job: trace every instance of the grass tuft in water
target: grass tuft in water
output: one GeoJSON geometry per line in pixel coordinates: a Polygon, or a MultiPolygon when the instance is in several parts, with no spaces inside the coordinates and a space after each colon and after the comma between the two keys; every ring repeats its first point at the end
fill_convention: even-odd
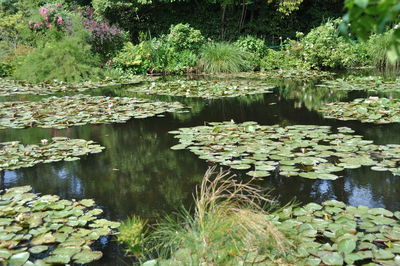
{"type": "Polygon", "coordinates": [[[135,216],[129,218],[122,223],[119,228],[119,234],[117,238],[118,241],[124,243],[128,249],[126,251],[132,254],[136,257],[140,257],[143,253],[145,249],[144,250],[144,245],[146,240],[147,230],[146,228],[147,222],[139,217],[135,216]]]}
{"type": "MultiPolygon", "coordinates": [[[[275,260],[282,257],[291,247],[286,239],[270,221],[264,207],[275,203],[263,195],[263,191],[247,183],[238,183],[229,172],[221,172],[214,174],[215,168],[210,168],[205,175],[204,179],[195,196],[195,207],[192,213],[184,209],[177,215],[167,217],[155,226],[154,230],[146,239],[148,250],[144,257],[150,258],[151,253],[161,265],[198,265],[202,264],[223,265],[237,265],[241,263],[258,263],[275,260]]],[[[122,231],[130,228],[121,226],[122,231]]]]}
{"type": "Polygon", "coordinates": [[[214,43],[209,43],[204,46],[201,52],[200,61],[200,67],[204,72],[209,73],[233,73],[250,70],[252,68],[252,64],[249,59],[253,56],[249,53],[232,44],[224,42],[212,42],[214,43]]]}

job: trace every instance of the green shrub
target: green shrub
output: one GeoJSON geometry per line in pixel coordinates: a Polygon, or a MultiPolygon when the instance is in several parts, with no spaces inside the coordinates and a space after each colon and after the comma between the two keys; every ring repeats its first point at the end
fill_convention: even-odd
{"type": "Polygon", "coordinates": [[[348,39],[340,35],[338,28],[341,21],[337,19],[338,20],[330,21],[322,25],[311,30],[308,34],[304,36],[300,33],[298,33],[299,43],[297,44],[302,57],[312,68],[319,69],[336,69],[359,66],[364,64],[363,60],[359,56],[363,48],[360,44],[351,43],[348,39]],[[359,54],[358,49],[362,49],[359,54]]]}
{"type": "Polygon", "coordinates": [[[94,79],[98,78],[102,76],[102,72],[99,67],[100,63],[98,59],[92,54],[90,45],[87,44],[78,37],[66,37],[59,41],[47,43],[44,47],[38,48],[24,58],[24,60],[21,65],[17,67],[15,74],[15,78],[32,82],[42,82],[56,80],[68,82],[77,82],[85,80],[94,79]]]}
{"type": "Polygon", "coordinates": [[[261,58],[265,56],[267,52],[267,48],[263,39],[260,39],[256,37],[249,35],[245,36],[243,36],[238,39],[235,43],[235,45],[241,48],[246,51],[254,54],[258,57],[261,58]]]}
{"type": "Polygon", "coordinates": [[[137,45],[133,45],[132,43],[126,43],[124,47],[113,60],[115,67],[127,72],[134,74],[155,73],[160,73],[181,74],[187,72],[191,68],[195,67],[198,63],[197,55],[192,50],[182,50],[178,51],[171,47],[171,45],[162,37],[146,41],[144,41],[137,45]]]}
{"type": "Polygon", "coordinates": [[[231,73],[245,71],[252,69],[251,54],[248,52],[244,51],[238,47],[232,44],[224,42],[212,42],[205,45],[202,49],[200,56],[200,67],[204,72],[209,73],[231,73]]]}
{"type": "Polygon", "coordinates": [[[367,52],[371,59],[371,64],[377,68],[381,70],[395,70],[400,68],[400,58],[394,62],[388,59],[388,52],[391,47],[392,41],[392,31],[389,31],[383,34],[372,35],[367,43],[367,52]]]}
{"type": "Polygon", "coordinates": [[[308,64],[307,64],[300,59],[300,57],[296,57],[296,56],[291,54],[290,51],[286,50],[282,50],[276,51],[272,49],[268,49],[267,54],[261,61],[260,63],[260,67],[262,71],[272,70],[277,69],[307,69],[309,68],[308,64]]]}
{"type": "Polygon", "coordinates": [[[267,49],[264,40],[255,37],[250,35],[240,37],[234,44],[245,51],[251,53],[251,57],[249,59],[252,63],[254,69],[259,69],[260,67],[261,59],[266,55],[267,49]]]}
{"type": "Polygon", "coordinates": [[[198,58],[196,54],[192,51],[190,50],[183,50],[181,51],[172,53],[170,58],[169,61],[167,69],[168,72],[177,74],[181,74],[189,72],[194,72],[195,68],[198,64],[198,58]]]}
{"type": "Polygon", "coordinates": [[[145,57],[148,52],[147,52],[143,42],[138,45],[134,45],[130,42],[127,42],[123,47],[119,53],[113,59],[114,66],[118,69],[134,74],[142,74],[146,72],[145,57]]]}
{"type": "Polygon", "coordinates": [[[183,24],[182,23],[175,25],[171,26],[169,34],[167,36],[167,40],[177,51],[186,49],[191,50],[198,50],[205,41],[204,37],[199,30],[194,29],[188,24],[183,24]]]}

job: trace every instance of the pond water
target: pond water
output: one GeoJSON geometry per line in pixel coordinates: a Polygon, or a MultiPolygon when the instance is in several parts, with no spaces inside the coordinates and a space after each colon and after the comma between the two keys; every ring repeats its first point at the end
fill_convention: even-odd
{"type": "MultiPolygon", "coordinates": [[[[167,132],[183,127],[202,125],[206,122],[235,120],[235,122],[254,121],[266,125],[278,124],[282,126],[301,124],[328,125],[334,127],[345,126],[350,127],[366,139],[372,140],[377,144],[400,143],[400,124],[377,125],[365,124],[355,121],[340,121],[324,118],[314,110],[320,105],[334,101],[346,101],[368,95],[360,92],[336,92],[320,88],[315,88],[312,83],[286,82],[280,83],[272,93],[214,100],[160,96],[151,96],[152,99],[165,100],[177,100],[191,107],[191,112],[144,119],[131,119],[127,123],[74,127],[62,130],[57,130],[37,128],[0,130],[0,142],[18,140],[24,143],[38,143],[42,139],[54,136],[64,136],[96,141],[106,148],[102,153],[86,156],[77,161],[40,164],[34,167],[0,172],[0,188],[6,188],[31,184],[35,192],[58,195],[66,199],[93,198],[100,207],[104,209],[105,217],[114,220],[122,220],[134,214],[152,220],[162,217],[183,205],[190,206],[192,202],[192,194],[210,164],[200,159],[188,150],[178,151],[169,149],[179,141],[167,132]]],[[[299,177],[289,177],[271,176],[258,181],[258,184],[273,189],[273,193],[283,204],[294,199],[301,203],[320,202],[331,199],[339,200],[351,205],[365,205],[371,207],[382,207],[392,210],[400,210],[400,176],[394,176],[389,172],[375,172],[366,167],[353,170],[346,170],[343,177],[333,181],[325,180],[310,180],[299,177]]],[[[99,244],[104,253],[103,259],[94,263],[101,265],[125,265],[130,262],[119,245],[105,241],[99,244]]],[[[92,94],[112,96],[139,96],[127,92],[127,87],[117,88],[96,89],[92,94]]],[[[25,100],[41,98],[36,96],[18,96],[13,99],[25,100]]],[[[239,179],[245,174],[236,170],[239,179]]],[[[393,94],[389,97],[399,97],[400,95],[393,94]]]]}

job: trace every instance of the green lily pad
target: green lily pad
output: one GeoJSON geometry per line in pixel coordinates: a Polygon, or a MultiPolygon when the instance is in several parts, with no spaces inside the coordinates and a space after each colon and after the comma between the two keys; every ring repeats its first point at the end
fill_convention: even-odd
{"type": "Polygon", "coordinates": [[[135,86],[130,88],[129,91],[139,93],[163,95],[176,96],[209,98],[235,97],[244,95],[266,93],[271,93],[273,88],[275,87],[271,82],[267,82],[265,79],[251,80],[233,79],[235,80],[227,79],[212,80],[178,80],[153,82],[140,86],[135,86]]]}
{"type": "Polygon", "coordinates": [[[128,79],[114,80],[106,79],[99,82],[95,82],[91,81],[76,83],[66,83],[54,81],[50,84],[51,83],[30,84],[25,82],[19,81],[0,78],[0,92],[2,96],[22,95],[27,94],[41,95],[45,95],[52,94],[60,92],[81,92],[92,89],[97,88],[112,86],[119,86],[127,84],[135,84],[147,79],[147,77],[143,76],[139,76],[128,79]]]}
{"type": "Polygon", "coordinates": [[[20,266],[25,264],[29,258],[30,256],[29,252],[21,252],[23,253],[18,253],[11,256],[8,261],[8,265],[13,266],[20,266]]]}
{"type": "Polygon", "coordinates": [[[168,112],[182,111],[183,105],[178,102],[150,102],[144,99],[121,97],[89,96],[88,95],[73,95],[75,96],[52,97],[46,98],[38,102],[0,102],[0,129],[5,128],[21,128],[35,126],[46,128],[65,128],[77,125],[91,124],[116,123],[121,123],[133,118],[144,118],[156,116],[163,113],[168,112]]]}
{"type": "Polygon", "coordinates": [[[74,261],[73,256],[82,253],[88,255],[84,258],[76,257],[80,261],[89,261],[101,257],[101,252],[95,251],[91,253],[86,252],[100,237],[112,234],[112,229],[117,227],[121,224],[103,219],[98,219],[97,215],[102,214],[101,210],[94,208],[95,204],[93,200],[89,199],[78,201],[61,200],[59,196],[30,194],[31,186],[12,188],[4,191],[0,191],[0,215],[6,219],[11,219],[11,222],[4,223],[0,232],[0,258],[6,265],[26,265],[61,264],[66,264],[74,261]],[[3,202],[8,204],[1,204],[3,202]]]}
{"type": "Polygon", "coordinates": [[[319,110],[325,117],[329,118],[333,118],[341,120],[359,120],[362,122],[374,123],[379,124],[396,123],[400,122],[400,100],[396,99],[381,98],[375,97],[371,97],[366,99],[356,99],[352,102],[339,102],[326,104],[326,105],[321,107],[319,110]]]}
{"type": "Polygon", "coordinates": [[[327,253],[322,256],[321,257],[322,262],[326,264],[327,265],[343,265],[344,259],[343,261],[343,257],[338,253],[334,252],[330,253],[327,253]]]}
{"type": "Polygon", "coordinates": [[[96,260],[100,259],[102,257],[102,253],[98,251],[84,250],[82,250],[82,251],[74,256],[73,259],[75,263],[84,264],[89,263],[96,260]]]}
{"type": "MultiPolygon", "coordinates": [[[[59,137],[50,141],[46,140],[42,140],[42,145],[24,145],[14,142],[0,143],[0,171],[3,169],[16,169],[26,167],[30,167],[37,164],[61,160],[65,160],[72,155],[77,155],[81,156],[100,151],[105,148],[92,142],[94,141],[88,141],[81,139],[71,139],[59,137]]],[[[30,219],[29,223],[34,227],[34,224],[42,222],[40,217],[30,219]]],[[[63,209],[64,205],[60,204],[55,204],[47,206],[54,209],[63,209]]]]}
{"type": "Polygon", "coordinates": [[[254,170],[247,173],[252,176],[259,177],[266,176],[266,172],[279,171],[282,176],[298,176],[310,179],[337,180],[340,176],[334,173],[348,169],[354,169],[364,166],[383,167],[394,174],[399,169],[400,159],[400,145],[391,144],[385,145],[374,145],[370,140],[363,140],[361,136],[352,134],[352,130],[348,128],[339,130],[339,133],[332,133],[328,126],[300,125],[281,127],[277,125],[269,126],[258,125],[255,121],[238,124],[232,122],[217,122],[206,125],[189,128],[183,128],[173,132],[181,144],[204,160],[222,164],[240,170],[246,170],[254,166],[254,170]]]}
{"type": "Polygon", "coordinates": [[[263,171],[259,170],[261,171],[251,171],[247,172],[247,176],[248,175],[252,177],[265,177],[270,176],[270,173],[267,171],[263,171]]]}

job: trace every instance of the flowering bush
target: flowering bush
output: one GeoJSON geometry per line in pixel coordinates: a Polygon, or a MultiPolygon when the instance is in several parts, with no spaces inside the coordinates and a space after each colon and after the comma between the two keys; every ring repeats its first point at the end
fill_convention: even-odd
{"type": "Polygon", "coordinates": [[[56,29],[62,31],[70,28],[71,24],[70,19],[67,12],[59,2],[54,4],[48,4],[40,8],[38,12],[39,16],[36,21],[30,20],[29,23],[29,28],[34,31],[43,31],[47,30],[56,29]]]}
{"type": "Polygon", "coordinates": [[[114,55],[116,51],[122,48],[123,44],[126,40],[126,34],[120,28],[115,25],[111,25],[106,21],[99,21],[94,18],[94,9],[88,8],[82,12],[83,18],[82,23],[85,29],[89,30],[91,33],[89,37],[89,42],[92,46],[93,51],[100,54],[104,58],[108,59],[110,56],[114,55]]]}

